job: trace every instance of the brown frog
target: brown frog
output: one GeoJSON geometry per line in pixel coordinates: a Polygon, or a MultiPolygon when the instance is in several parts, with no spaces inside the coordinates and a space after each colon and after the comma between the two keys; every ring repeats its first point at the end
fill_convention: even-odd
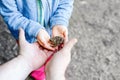
{"type": "Polygon", "coordinates": [[[50,38],[50,40],[51,46],[54,47],[58,46],[64,43],[64,39],[63,38],[59,36],[54,36],[56,37],[50,38]]]}

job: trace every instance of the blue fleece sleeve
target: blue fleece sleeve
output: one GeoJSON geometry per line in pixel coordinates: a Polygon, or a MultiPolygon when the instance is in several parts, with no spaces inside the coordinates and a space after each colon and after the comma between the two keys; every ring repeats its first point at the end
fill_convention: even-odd
{"type": "Polygon", "coordinates": [[[33,42],[29,39],[32,38],[36,38],[37,34],[41,28],[45,28],[39,24],[39,23],[29,19],[25,17],[17,10],[17,6],[15,2],[15,0],[1,0],[0,3],[0,13],[2,16],[4,20],[8,25],[8,27],[10,30],[13,36],[17,39],[18,39],[18,30],[20,27],[24,29],[26,36],[26,38],[30,41],[28,42],[33,42]]]}
{"type": "Polygon", "coordinates": [[[56,25],[62,25],[67,27],[69,23],[69,19],[70,19],[73,8],[73,4],[74,0],[59,0],[59,3],[56,10],[53,14],[51,18],[50,19],[50,26],[52,27],[56,25]]]}

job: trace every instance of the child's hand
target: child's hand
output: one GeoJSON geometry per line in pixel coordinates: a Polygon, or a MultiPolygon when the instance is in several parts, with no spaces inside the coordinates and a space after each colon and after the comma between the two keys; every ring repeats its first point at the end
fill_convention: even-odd
{"type": "Polygon", "coordinates": [[[63,37],[65,42],[69,41],[68,40],[68,31],[67,27],[61,25],[57,25],[53,27],[52,32],[52,37],[58,36],[63,37]]]}
{"type": "Polygon", "coordinates": [[[48,33],[45,31],[47,30],[41,29],[38,34],[37,37],[37,39],[40,45],[45,48],[50,50],[54,50],[55,49],[50,46],[51,44],[49,42],[50,37],[48,33]]]}

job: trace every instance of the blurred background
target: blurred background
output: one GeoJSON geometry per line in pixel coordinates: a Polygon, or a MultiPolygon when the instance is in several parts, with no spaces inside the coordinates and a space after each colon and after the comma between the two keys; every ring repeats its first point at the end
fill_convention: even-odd
{"type": "MultiPolygon", "coordinates": [[[[74,8],[72,16],[70,21],[69,30],[69,37],[70,39],[74,37],[78,39],[78,42],[72,50],[72,60],[66,72],[66,76],[67,80],[120,80],[120,0],[75,0],[74,4],[74,8]]],[[[2,64],[18,55],[17,50],[18,52],[18,45],[17,45],[15,40],[11,35],[9,31],[6,26],[1,17],[0,18],[0,64],[2,64]]]]}

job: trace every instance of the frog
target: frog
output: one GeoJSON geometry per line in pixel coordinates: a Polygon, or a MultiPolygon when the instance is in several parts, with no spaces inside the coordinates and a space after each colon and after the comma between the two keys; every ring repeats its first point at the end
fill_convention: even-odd
{"type": "Polygon", "coordinates": [[[55,36],[55,37],[50,38],[49,43],[50,41],[51,46],[54,47],[58,46],[64,43],[64,38],[59,36],[55,36]]]}

